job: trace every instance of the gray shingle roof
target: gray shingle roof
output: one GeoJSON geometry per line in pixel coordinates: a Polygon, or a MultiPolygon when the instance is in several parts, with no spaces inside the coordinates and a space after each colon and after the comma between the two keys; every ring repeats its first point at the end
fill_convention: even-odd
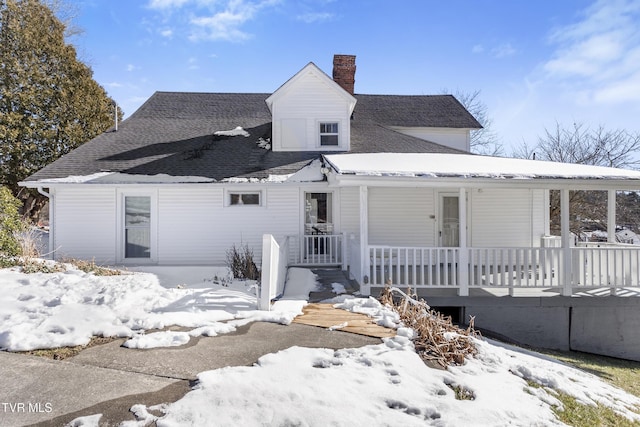
{"type": "MultiPolygon", "coordinates": [[[[319,156],[321,152],[275,152],[257,147],[256,140],[271,136],[271,116],[264,100],[271,94],[263,93],[205,93],[157,92],[133,114],[119,125],[118,131],[107,131],[29,177],[26,181],[90,174],[106,171],[148,175],[165,174],[176,176],[200,176],[219,180],[232,177],[248,177],[265,178],[270,174],[286,174],[295,172],[319,156]],[[213,132],[233,129],[241,125],[251,136],[215,137],[213,132]]],[[[446,95],[426,96],[356,95],[357,101],[351,126],[351,152],[427,152],[460,153],[460,151],[393,131],[387,126],[407,126],[479,128],[479,124],[453,96],[446,95]]]]}

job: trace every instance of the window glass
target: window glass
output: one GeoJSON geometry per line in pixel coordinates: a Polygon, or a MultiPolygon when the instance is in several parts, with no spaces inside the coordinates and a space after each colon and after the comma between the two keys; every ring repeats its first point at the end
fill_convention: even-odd
{"type": "Polygon", "coordinates": [[[126,196],[125,201],[125,258],[151,258],[150,232],[151,214],[151,197],[126,196]]]}
{"type": "Polygon", "coordinates": [[[230,205],[260,205],[260,193],[230,193],[230,205]]]}
{"type": "Polygon", "coordinates": [[[339,145],[338,130],[338,123],[320,123],[320,144],[323,146],[335,146],[339,145]]]}
{"type": "Polygon", "coordinates": [[[332,210],[332,193],[305,193],[305,234],[331,234],[333,231],[332,210]]]}

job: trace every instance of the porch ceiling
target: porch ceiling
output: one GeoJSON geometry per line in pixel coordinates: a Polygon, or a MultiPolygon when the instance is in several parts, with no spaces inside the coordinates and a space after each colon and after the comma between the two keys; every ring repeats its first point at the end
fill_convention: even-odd
{"type": "Polygon", "coordinates": [[[409,181],[414,185],[420,182],[430,185],[450,185],[471,186],[501,184],[550,188],[561,188],[568,187],[572,189],[581,187],[593,189],[640,189],[640,171],[585,165],[533,160],[459,154],[425,153],[364,153],[360,154],[335,154],[323,156],[335,172],[335,180],[346,185],[365,185],[368,181],[377,185],[384,181],[389,184],[409,181]]]}

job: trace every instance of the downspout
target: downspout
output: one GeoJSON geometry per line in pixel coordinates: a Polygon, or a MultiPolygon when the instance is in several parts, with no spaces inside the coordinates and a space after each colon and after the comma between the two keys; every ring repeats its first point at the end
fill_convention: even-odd
{"type": "Polygon", "coordinates": [[[39,186],[37,189],[38,193],[46,197],[49,201],[49,232],[48,253],[51,257],[51,259],[54,259],[54,231],[55,227],[53,226],[54,222],[54,209],[53,196],[51,193],[44,191],[43,187],[39,186]]]}

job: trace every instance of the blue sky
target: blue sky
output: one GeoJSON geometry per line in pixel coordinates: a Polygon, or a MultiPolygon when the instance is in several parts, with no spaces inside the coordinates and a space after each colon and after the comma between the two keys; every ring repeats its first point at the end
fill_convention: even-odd
{"type": "Polygon", "coordinates": [[[331,75],[333,53],[357,55],[356,93],[381,94],[436,94],[448,91],[474,92],[478,90],[507,153],[524,142],[533,145],[546,128],[554,128],[557,122],[570,127],[574,122],[640,133],[640,0],[446,0],[189,0],[78,0],[76,24],[85,31],[71,40],[77,46],[80,59],[93,68],[94,77],[121,106],[128,116],[156,91],[241,92],[272,92],[310,61],[331,75]]]}

